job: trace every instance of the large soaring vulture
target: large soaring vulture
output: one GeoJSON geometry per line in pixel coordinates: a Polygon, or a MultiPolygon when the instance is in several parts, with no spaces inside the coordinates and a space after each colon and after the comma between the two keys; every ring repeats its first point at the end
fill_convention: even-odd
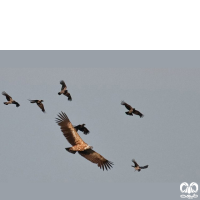
{"type": "Polygon", "coordinates": [[[67,96],[69,101],[72,101],[72,98],[70,94],[67,89],[67,87],[64,81],[62,79],[60,82],[61,86],[62,84],[61,91],[57,94],[59,95],[63,94],[63,95],[67,96]]]}
{"type": "Polygon", "coordinates": [[[76,126],[73,127],[77,130],[76,131],[80,130],[81,131],[86,135],[89,134],[90,131],[85,127],[85,124],[80,124],[76,126]]]}
{"type": "Polygon", "coordinates": [[[86,143],[85,143],[76,131],[69,119],[65,113],[61,112],[56,119],[56,123],[60,126],[62,132],[65,137],[72,146],[73,147],[66,148],[67,151],[74,154],[77,152],[82,156],[88,160],[98,165],[98,167],[102,168],[104,171],[104,167],[107,170],[111,168],[113,164],[113,163],[109,161],[102,156],[98,153],[91,149],[93,148],[86,143]]]}
{"type": "Polygon", "coordinates": [[[32,103],[36,103],[40,108],[44,113],[45,111],[43,103],[42,105],[43,100],[29,100],[31,104],[32,103]]]}
{"type": "Polygon", "coordinates": [[[131,167],[134,167],[136,169],[134,170],[140,172],[142,168],[143,169],[149,168],[148,167],[148,165],[144,166],[143,167],[138,165],[136,161],[133,159],[132,162],[136,165],[131,167]]]}
{"type": "Polygon", "coordinates": [[[8,95],[4,90],[2,93],[2,95],[6,96],[6,98],[8,102],[4,102],[5,105],[11,104],[15,104],[17,108],[18,107],[21,105],[19,103],[12,99],[12,97],[8,95]]]}
{"type": "Polygon", "coordinates": [[[125,102],[123,101],[122,100],[121,105],[123,105],[130,111],[124,112],[128,115],[132,115],[133,117],[133,114],[141,116],[140,117],[140,118],[144,116],[144,115],[134,108],[131,107],[133,106],[131,106],[125,102]]]}

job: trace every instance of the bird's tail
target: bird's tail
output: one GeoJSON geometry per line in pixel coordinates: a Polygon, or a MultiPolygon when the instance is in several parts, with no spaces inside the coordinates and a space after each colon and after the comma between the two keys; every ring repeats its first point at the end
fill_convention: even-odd
{"type": "Polygon", "coordinates": [[[8,105],[8,103],[6,102],[3,103],[6,105],[8,105]]]}
{"type": "Polygon", "coordinates": [[[128,111],[124,113],[128,114],[126,115],[134,115],[128,111]]]}
{"type": "Polygon", "coordinates": [[[77,152],[75,151],[70,150],[70,146],[69,148],[65,148],[66,150],[67,151],[73,154],[75,154],[77,152]]]}
{"type": "Polygon", "coordinates": [[[58,94],[59,95],[61,95],[60,91],[58,94]]]}

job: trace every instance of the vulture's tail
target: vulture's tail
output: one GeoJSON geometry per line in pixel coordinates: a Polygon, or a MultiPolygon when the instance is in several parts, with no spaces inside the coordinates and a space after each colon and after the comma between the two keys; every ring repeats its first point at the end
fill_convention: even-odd
{"type": "Polygon", "coordinates": [[[77,152],[75,151],[70,150],[70,146],[69,148],[65,148],[66,150],[67,151],[73,154],[75,154],[77,152]]]}

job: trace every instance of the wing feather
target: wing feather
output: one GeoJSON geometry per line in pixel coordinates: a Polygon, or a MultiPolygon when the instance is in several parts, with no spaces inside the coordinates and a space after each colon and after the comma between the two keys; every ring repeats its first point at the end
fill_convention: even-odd
{"type": "Polygon", "coordinates": [[[78,144],[82,144],[82,143],[86,144],[79,135],[76,131],[72,124],[71,123],[69,119],[65,113],[62,112],[58,114],[58,118],[56,118],[56,123],[60,126],[61,130],[63,133],[63,134],[68,141],[72,146],[74,146],[78,144]]]}
{"type": "Polygon", "coordinates": [[[2,93],[2,95],[6,96],[6,98],[8,101],[12,100],[12,97],[8,95],[4,90],[2,93]]]}
{"type": "Polygon", "coordinates": [[[132,161],[135,165],[135,167],[139,166],[135,160],[136,159],[132,159],[132,161]]]}
{"type": "Polygon", "coordinates": [[[61,90],[66,89],[67,89],[67,87],[64,81],[62,79],[60,82],[61,86],[62,84],[61,90]]]}
{"type": "Polygon", "coordinates": [[[141,117],[145,116],[140,112],[139,111],[134,109],[133,112],[135,114],[140,116],[141,117]]]}
{"type": "Polygon", "coordinates": [[[145,166],[139,168],[143,169],[148,168],[148,165],[145,166]]]}
{"type": "Polygon", "coordinates": [[[121,101],[121,105],[123,105],[129,110],[133,109],[130,105],[123,101],[121,101]]]}
{"type": "Polygon", "coordinates": [[[88,149],[84,151],[79,151],[78,153],[85,158],[93,163],[97,164],[100,169],[102,168],[104,171],[104,166],[107,171],[109,169],[112,168],[113,163],[109,161],[102,156],[98,153],[91,149],[88,149]]]}
{"type": "Polygon", "coordinates": [[[45,111],[44,106],[41,102],[40,104],[37,104],[44,113],[45,111]]]}

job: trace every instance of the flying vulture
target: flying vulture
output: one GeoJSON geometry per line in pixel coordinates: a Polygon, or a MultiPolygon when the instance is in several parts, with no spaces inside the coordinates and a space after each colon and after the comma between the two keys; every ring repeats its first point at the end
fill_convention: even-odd
{"type": "Polygon", "coordinates": [[[67,96],[69,101],[72,101],[72,98],[70,94],[67,89],[67,87],[64,81],[62,79],[60,82],[61,86],[62,84],[61,91],[57,94],[59,95],[63,94],[63,95],[67,96]]]}
{"type": "Polygon", "coordinates": [[[134,108],[133,108],[128,104],[126,102],[122,101],[121,104],[122,105],[123,105],[130,111],[124,112],[128,115],[132,115],[133,117],[133,114],[141,116],[140,117],[140,118],[144,116],[144,115],[134,108]]]}
{"type": "Polygon", "coordinates": [[[44,113],[45,111],[43,103],[42,105],[43,100],[29,100],[31,104],[32,103],[37,103],[37,104],[44,113]]]}
{"type": "Polygon", "coordinates": [[[85,127],[85,124],[80,124],[76,126],[73,127],[77,130],[76,131],[80,130],[81,131],[86,135],[89,134],[90,131],[85,127]]]}
{"type": "Polygon", "coordinates": [[[4,90],[2,93],[2,95],[6,96],[6,98],[8,102],[4,102],[5,105],[11,104],[15,104],[17,108],[18,107],[21,105],[19,103],[12,99],[12,97],[8,95],[4,90]]]}
{"type": "Polygon", "coordinates": [[[143,169],[149,168],[148,167],[148,165],[142,167],[138,165],[136,161],[133,159],[132,162],[136,165],[131,167],[134,167],[136,169],[134,170],[140,172],[142,168],[143,169]]]}
{"type": "Polygon", "coordinates": [[[62,132],[65,137],[72,146],[73,147],[66,148],[67,151],[74,154],[77,152],[82,156],[88,160],[98,165],[98,167],[102,168],[104,171],[104,167],[107,170],[111,168],[113,164],[113,163],[109,161],[102,156],[98,153],[91,149],[93,148],[86,143],[85,143],[76,131],[76,130],[71,123],[69,119],[65,113],[61,112],[56,119],[56,123],[60,126],[62,132]]]}

